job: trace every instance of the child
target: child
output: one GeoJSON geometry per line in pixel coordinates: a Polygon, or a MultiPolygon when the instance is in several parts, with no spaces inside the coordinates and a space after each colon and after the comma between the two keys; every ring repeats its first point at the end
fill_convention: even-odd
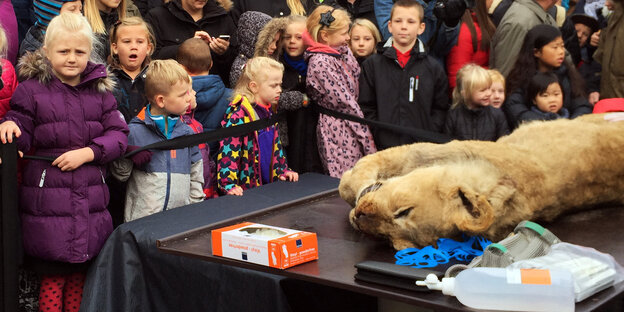
{"type": "Polygon", "coordinates": [[[111,55],[108,60],[117,86],[113,93],[118,104],[118,108],[123,115],[127,123],[141,111],[148,103],[144,90],[144,86],[145,72],[150,61],[150,57],[154,49],[155,40],[149,25],[139,17],[128,17],[121,20],[113,26],[110,36],[111,48],[111,55]]]}
{"type": "MultiPolygon", "coordinates": [[[[125,222],[130,221],[162,211],[201,201],[204,199],[203,186],[203,167],[202,156],[197,146],[173,150],[154,151],[149,160],[141,159],[123,159],[113,162],[113,175],[121,181],[128,181],[125,209],[125,222]]],[[[146,72],[145,90],[149,103],[129,124],[130,132],[127,143],[132,146],[144,146],[167,139],[194,134],[193,130],[179,117],[189,109],[192,100],[190,79],[183,67],[173,60],[157,60],[150,63],[146,72]]]]}
{"type": "MultiPolygon", "coordinates": [[[[298,181],[298,176],[296,172],[289,170],[277,131],[277,124],[262,130],[259,130],[244,136],[226,138],[220,142],[217,170],[219,191],[225,194],[243,196],[243,190],[280,180],[298,181]]],[[[283,70],[282,64],[268,57],[257,57],[249,60],[234,90],[235,95],[226,112],[225,118],[222,123],[222,127],[230,127],[270,117],[272,113],[272,108],[276,105],[280,95],[283,70]]]]}
{"type": "MultiPolygon", "coordinates": [[[[231,89],[226,88],[219,75],[209,74],[212,67],[212,60],[210,48],[204,41],[198,38],[192,38],[186,40],[179,48],[177,54],[177,60],[193,78],[192,86],[193,90],[197,92],[197,108],[195,109],[194,118],[201,123],[204,131],[211,131],[221,128],[221,122],[228,106],[231,95],[231,89]]],[[[218,142],[209,142],[211,158],[216,160],[216,153],[218,149],[218,142]]]]}
{"type": "Polygon", "coordinates": [[[248,11],[243,13],[238,21],[237,34],[239,45],[238,50],[238,54],[234,60],[229,75],[229,86],[235,86],[240,76],[247,61],[254,56],[256,43],[260,32],[271,19],[271,17],[264,13],[256,11],[248,11]]]}
{"type": "Polygon", "coordinates": [[[325,173],[320,159],[317,144],[316,127],[318,123],[319,114],[306,104],[309,100],[306,94],[306,80],[308,64],[304,58],[306,47],[302,36],[306,30],[306,16],[292,15],[287,18],[280,61],[285,67],[282,86],[283,90],[278,107],[278,111],[282,105],[291,107],[287,114],[287,122],[280,122],[280,138],[287,154],[288,163],[291,168],[299,173],[312,172],[325,173]]]}
{"type": "Polygon", "coordinates": [[[492,82],[490,89],[492,93],[490,99],[490,105],[496,108],[500,108],[505,100],[505,79],[503,75],[499,71],[495,69],[489,69],[488,71],[490,78],[492,82]]]}
{"type": "Polygon", "coordinates": [[[357,59],[360,66],[366,58],[375,52],[376,45],[381,41],[381,34],[375,25],[367,19],[359,18],[354,21],[350,31],[350,48],[353,54],[357,59]]]}
{"type": "Polygon", "coordinates": [[[0,27],[0,118],[3,118],[6,113],[10,108],[9,102],[18,84],[17,77],[15,70],[12,64],[5,58],[7,49],[7,40],[5,32],[1,24],[0,27]]]}
{"type": "Polygon", "coordinates": [[[109,1],[105,0],[84,0],[84,15],[90,23],[96,36],[98,48],[95,51],[99,59],[106,61],[111,51],[110,50],[109,31],[117,21],[133,15],[127,15],[127,9],[128,5],[126,0],[109,1]]]}
{"type": "Polygon", "coordinates": [[[82,0],[35,0],[32,2],[34,14],[36,17],[36,21],[34,25],[28,29],[23,41],[20,45],[18,56],[20,58],[27,52],[32,52],[38,50],[43,44],[43,40],[45,35],[45,31],[51,19],[56,16],[63,13],[69,12],[71,13],[82,14],[82,0]]]}
{"type": "Polygon", "coordinates": [[[487,70],[475,64],[467,64],[460,69],[457,73],[456,87],[453,91],[453,104],[452,109],[448,112],[444,128],[444,132],[459,140],[472,140],[495,141],[500,137],[509,133],[509,131],[504,113],[500,110],[495,108],[490,105],[491,90],[492,80],[487,70]]]}
{"type": "Polygon", "coordinates": [[[569,111],[571,119],[592,112],[592,107],[584,93],[584,83],[574,66],[565,60],[565,54],[564,43],[561,33],[558,28],[547,25],[537,25],[527,33],[515,64],[507,79],[506,91],[511,93],[503,107],[508,119],[511,128],[516,128],[522,121],[537,120],[543,120],[543,115],[538,114],[531,110],[532,100],[525,97],[525,87],[537,72],[552,72],[557,75],[563,91],[563,106],[569,111]]]}
{"type": "Polygon", "coordinates": [[[112,231],[111,217],[106,208],[109,195],[104,180],[107,163],[122,155],[126,149],[128,129],[117,109],[110,87],[112,83],[107,77],[105,66],[88,62],[94,38],[88,21],[80,15],[64,13],[51,20],[46,32],[43,49],[26,55],[22,60],[21,74],[28,79],[19,85],[11,101],[11,108],[0,125],[1,143],[12,142],[16,136],[19,151],[34,150],[37,156],[56,157],[54,161],[30,160],[23,171],[20,198],[21,225],[23,233],[23,247],[33,268],[42,278],[39,307],[41,311],[79,311],[85,272],[89,261],[96,256],[112,231]]]}
{"type": "MultiPolygon", "coordinates": [[[[337,9],[324,5],[319,5],[310,15],[307,20],[307,29],[312,38],[312,47],[308,48],[305,56],[308,60],[308,75],[306,81],[307,95],[321,107],[363,117],[362,112],[357,102],[358,96],[358,78],[360,74],[360,68],[348,47],[350,20],[348,13],[342,9],[337,9]]],[[[358,160],[365,155],[375,153],[376,149],[370,129],[366,125],[341,119],[327,115],[321,113],[317,127],[317,137],[320,156],[326,173],[333,177],[340,178],[344,172],[353,167],[358,160]]]]}
{"type": "Polygon", "coordinates": [[[284,16],[283,18],[273,18],[266,24],[258,34],[257,40],[255,46],[254,57],[269,57],[278,60],[282,52],[281,47],[282,39],[288,20],[284,16]]]}
{"type": "Polygon", "coordinates": [[[536,113],[542,115],[544,120],[552,120],[562,118],[569,118],[569,113],[566,108],[563,107],[563,93],[557,77],[554,73],[538,73],[532,77],[527,87],[527,99],[531,99],[533,105],[530,109],[536,113]]]}
{"type": "MultiPolygon", "coordinates": [[[[360,85],[359,103],[367,119],[390,123],[404,127],[421,129],[434,132],[441,132],[449,106],[447,89],[448,83],[446,75],[440,63],[426,53],[424,44],[417,38],[423,32],[426,25],[422,22],[423,14],[423,7],[415,0],[397,0],[392,7],[391,18],[388,27],[394,37],[385,45],[382,54],[374,54],[363,64],[360,85]]],[[[374,134],[376,144],[379,149],[383,149],[395,146],[412,143],[416,141],[413,137],[379,129],[374,134]]]]}
{"type": "MultiPolygon", "coordinates": [[[[192,83],[193,100],[190,109],[183,117],[184,121],[197,133],[214,130],[221,127],[220,123],[229,104],[228,99],[231,95],[231,90],[226,88],[218,75],[208,75],[212,64],[211,54],[209,45],[199,38],[192,38],[186,40],[179,48],[177,54],[177,60],[193,78],[192,83]]],[[[217,197],[216,186],[216,176],[215,161],[219,142],[211,142],[199,145],[204,164],[204,192],[207,198],[217,197]]]]}

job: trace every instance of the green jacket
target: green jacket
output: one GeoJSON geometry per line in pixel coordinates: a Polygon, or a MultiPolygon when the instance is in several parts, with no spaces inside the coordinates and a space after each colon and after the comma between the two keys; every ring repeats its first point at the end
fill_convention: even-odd
{"type": "Polygon", "coordinates": [[[609,17],[607,27],[601,31],[599,46],[593,57],[597,61],[602,64],[602,73],[600,85],[600,98],[624,98],[624,41],[622,40],[624,37],[624,4],[620,1],[615,0],[614,3],[615,9],[612,15],[609,17]]]}

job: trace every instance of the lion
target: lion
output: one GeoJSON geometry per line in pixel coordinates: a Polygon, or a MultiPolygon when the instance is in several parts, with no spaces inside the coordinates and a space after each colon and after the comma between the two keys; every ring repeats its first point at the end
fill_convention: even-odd
{"type": "Polygon", "coordinates": [[[353,227],[363,232],[389,238],[395,250],[433,245],[439,237],[456,237],[463,233],[483,236],[493,241],[501,241],[521,220],[539,220],[549,222],[561,214],[602,204],[624,203],[624,122],[606,122],[604,114],[583,116],[575,119],[527,123],[496,142],[474,141],[455,141],[445,144],[419,143],[395,147],[364,157],[342,176],[339,187],[340,196],[353,207],[349,214],[349,220],[353,227]]]}

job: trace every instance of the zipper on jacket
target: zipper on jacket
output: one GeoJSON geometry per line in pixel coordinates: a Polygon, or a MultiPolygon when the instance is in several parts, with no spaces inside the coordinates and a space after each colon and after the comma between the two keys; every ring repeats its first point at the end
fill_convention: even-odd
{"type": "Polygon", "coordinates": [[[98,168],[100,172],[102,178],[102,182],[105,184],[106,184],[105,179],[105,178],[101,169],[102,168],[98,168]]]}
{"type": "Polygon", "coordinates": [[[47,169],[44,169],[41,176],[39,184],[40,189],[42,187],[43,187],[46,175],[46,173],[47,169]]]}
{"type": "Polygon", "coordinates": [[[415,83],[415,79],[414,77],[410,77],[409,95],[409,102],[413,102],[414,93],[415,83]]]}
{"type": "Polygon", "coordinates": [[[163,207],[163,211],[165,211],[167,209],[169,197],[170,197],[171,175],[171,165],[170,158],[171,153],[170,152],[168,156],[167,154],[167,177],[166,190],[166,194],[163,207]]]}

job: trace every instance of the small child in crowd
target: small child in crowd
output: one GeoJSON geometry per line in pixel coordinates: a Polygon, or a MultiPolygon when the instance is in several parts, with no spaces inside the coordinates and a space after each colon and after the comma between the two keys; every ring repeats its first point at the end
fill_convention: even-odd
{"type": "MultiPolygon", "coordinates": [[[[298,181],[298,174],[288,169],[287,163],[275,124],[264,129],[255,131],[244,136],[227,138],[221,141],[218,158],[218,183],[219,191],[225,194],[243,196],[243,190],[280,180],[298,181]]],[[[222,126],[227,127],[235,126],[265,118],[269,118],[280,97],[283,68],[282,64],[270,58],[264,57],[256,57],[249,60],[234,90],[235,95],[227,110],[222,126]]]]}
{"type": "Polygon", "coordinates": [[[145,72],[155,45],[155,39],[149,25],[139,17],[128,17],[121,20],[113,26],[110,36],[111,48],[111,54],[109,58],[109,63],[111,67],[117,87],[113,93],[117,102],[119,111],[122,113],[127,123],[141,111],[148,103],[144,90],[145,72]]]}
{"type": "MultiPolygon", "coordinates": [[[[84,0],[84,14],[91,25],[96,36],[96,48],[94,51],[97,55],[97,60],[102,60],[105,62],[110,54],[109,30],[114,26],[116,22],[130,16],[136,16],[127,14],[128,2],[130,0],[118,0],[114,1],[104,0],[84,0]]],[[[135,14],[139,16],[141,14],[135,14]]]]}
{"type": "Polygon", "coordinates": [[[117,109],[110,87],[112,83],[107,77],[106,66],[89,62],[94,36],[87,20],[79,14],[63,13],[51,20],[45,35],[43,48],[22,58],[21,74],[27,79],[18,86],[11,101],[11,108],[0,125],[0,136],[3,144],[17,139],[18,150],[25,152],[33,150],[36,156],[56,158],[51,162],[44,160],[30,160],[24,168],[19,197],[21,226],[27,266],[39,274],[41,278],[39,311],[79,311],[85,275],[89,261],[97,255],[113,229],[110,215],[106,208],[109,196],[104,180],[106,164],[123,155],[126,149],[128,128],[117,109]]]}
{"type": "Polygon", "coordinates": [[[83,5],[81,0],[34,0],[32,2],[34,14],[36,18],[35,24],[29,28],[23,40],[20,44],[18,56],[20,58],[27,52],[33,52],[37,50],[42,46],[47,26],[52,18],[63,13],[71,13],[82,14],[82,9],[83,5]]]}
{"type": "Polygon", "coordinates": [[[8,44],[7,43],[7,38],[4,29],[0,23],[0,118],[3,118],[6,113],[10,108],[10,100],[18,84],[17,76],[13,65],[5,58],[8,44]]]}
{"type": "MultiPolygon", "coordinates": [[[[179,48],[177,54],[177,60],[186,70],[192,77],[192,86],[196,94],[197,107],[194,112],[194,119],[201,123],[203,130],[207,132],[221,128],[221,122],[228,107],[230,98],[232,94],[232,90],[226,87],[220,76],[215,74],[209,74],[213,63],[209,45],[201,39],[197,38],[189,38],[179,48]]],[[[218,149],[218,142],[208,142],[211,159],[215,160],[218,149]]]]}
{"type": "Polygon", "coordinates": [[[567,109],[563,107],[563,94],[561,86],[557,77],[554,73],[550,73],[538,73],[532,77],[527,87],[527,99],[532,99],[532,105],[531,110],[536,113],[542,115],[544,120],[552,120],[562,118],[569,118],[569,113],[567,109]]]}
{"type": "Polygon", "coordinates": [[[551,72],[557,75],[563,94],[563,106],[568,110],[571,119],[592,112],[592,106],[587,99],[583,80],[573,64],[566,60],[565,56],[566,50],[561,32],[557,27],[541,24],[533,28],[527,33],[515,64],[506,80],[506,90],[511,93],[503,106],[511,128],[516,128],[522,121],[543,120],[544,116],[531,110],[532,105],[532,99],[526,98],[526,87],[534,75],[539,72],[551,72]]]}
{"type": "Polygon", "coordinates": [[[492,93],[490,99],[490,106],[497,108],[501,107],[505,100],[505,79],[503,75],[499,71],[495,69],[489,69],[488,71],[490,78],[492,82],[490,89],[492,93]]]}
{"type": "MultiPolygon", "coordinates": [[[[113,162],[113,175],[121,181],[128,181],[125,209],[125,222],[130,221],[162,211],[201,201],[204,199],[203,186],[203,165],[202,156],[197,146],[173,150],[162,150],[151,152],[145,151],[141,152],[152,156],[139,156],[129,159],[121,159],[113,162]]],[[[194,134],[193,130],[180,118],[190,107],[192,99],[190,78],[182,66],[173,60],[157,60],[151,62],[146,73],[145,90],[149,103],[129,124],[130,132],[127,143],[133,146],[144,146],[167,139],[194,134]]]]}
{"type": "Polygon", "coordinates": [[[354,21],[350,31],[350,48],[353,54],[357,59],[359,64],[362,64],[364,60],[374,53],[377,45],[381,40],[381,34],[375,25],[367,19],[359,18],[354,21]]]}
{"type": "MultiPolygon", "coordinates": [[[[360,79],[359,103],[366,118],[408,128],[416,128],[438,133],[442,131],[449,105],[447,89],[448,85],[446,74],[440,63],[427,54],[424,43],[417,38],[424,32],[425,26],[423,19],[424,13],[422,5],[414,0],[397,0],[392,7],[391,16],[388,27],[393,36],[386,44],[381,54],[373,54],[362,65],[362,75],[360,79]]],[[[413,137],[385,130],[376,130],[374,134],[376,146],[380,149],[416,142],[413,137]]]]}
{"type": "MultiPolygon", "coordinates": [[[[307,94],[321,107],[363,117],[363,114],[357,102],[359,91],[358,79],[360,74],[360,67],[348,47],[350,20],[348,13],[342,9],[336,9],[326,5],[319,5],[310,15],[307,20],[307,29],[312,38],[311,47],[307,49],[308,68],[306,84],[307,88],[307,94]]],[[[326,172],[333,177],[340,178],[344,172],[352,168],[359,159],[366,155],[377,151],[370,129],[366,125],[341,119],[320,113],[317,129],[317,136],[319,153],[326,172]]]]}
{"type": "Polygon", "coordinates": [[[475,64],[470,63],[464,66],[457,72],[456,79],[456,86],[453,92],[453,105],[446,117],[446,122],[444,128],[444,132],[459,140],[474,140],[495,141],[500,137],[509,133],[506,118],[502,111],[490,105],[491,91],[492,80],[487,70],[475,64]]]}
{"type": "MultiPolygon", "coordinates": [[[[179,48],[177,54],[177,60],[192,77],[192,97],[191,106],[182,117],[185,123],[191,127],[195,133],[201,133],[205,130],[202,123],[198,121],[196,117],[200,116],[204,121],[208,120],[210,125],[213,130],[220,126],[220,122],[228,106],[228,99],[225,95],[229,96],[231,92],[226,88],[218,75],[209,75],[209,71],[212,65],[210,47],[202,39],[196,38],[192,38],[186,40],[179,48]]],[[[207,198],[214,198],[218,196],[216,188],[216,166],[211,154],[215,155],[218,148],[218,142],[211,142],[207,143],[203,143],[198,146],[203,158],[204,192],[207,198]]]]}

